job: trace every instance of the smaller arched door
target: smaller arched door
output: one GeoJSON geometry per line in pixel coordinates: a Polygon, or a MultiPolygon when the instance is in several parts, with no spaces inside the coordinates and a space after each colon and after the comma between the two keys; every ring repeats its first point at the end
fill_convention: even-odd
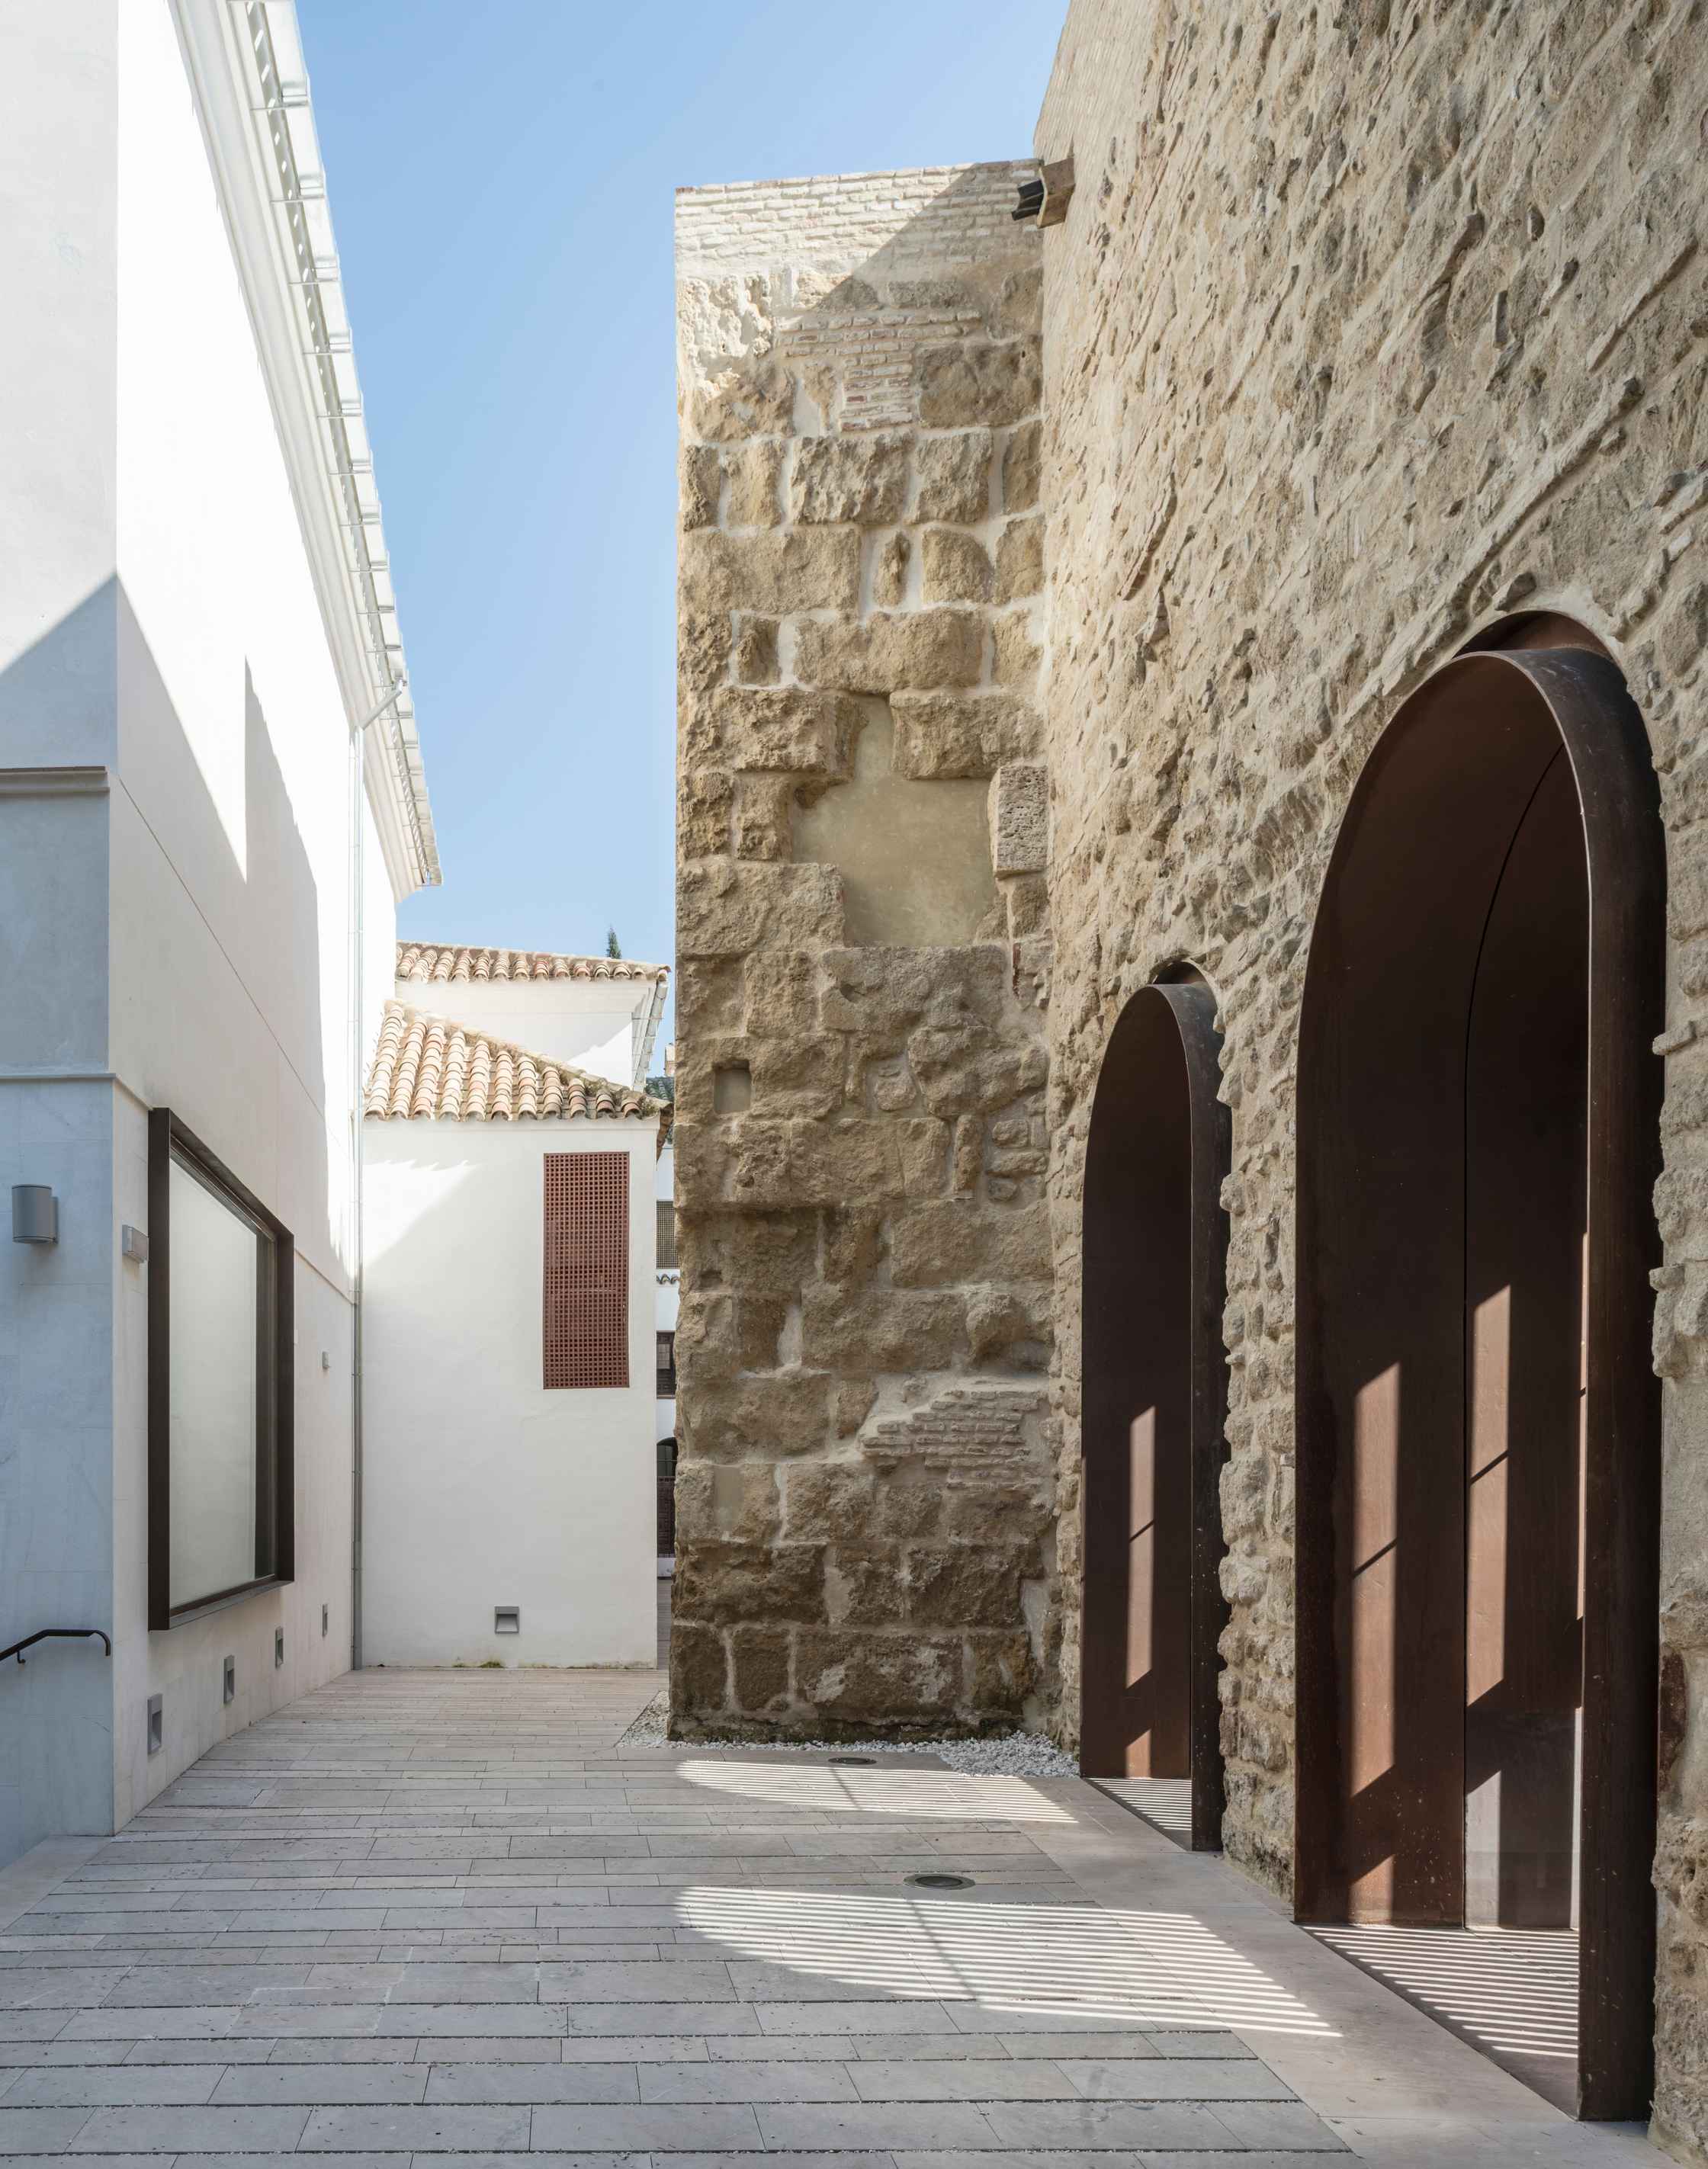
{"type": "Polygon", "coordinates": [[[1192,1846],[1218,1848],[1225,1802],[1218,1689],[1219,1639],[1227,1615],[1218,1579],[1222,1548],[1219,1488],[1225,1444],[1228,1378],[1221,1333],[1228,1224],[1220,1195],[1230,1158],[1230,1111],[1218,1100],[1220,1039],[1213,993],[1195,973],[1144,989],[1124,1009],[1106,1052],[1095,1095],[1087,1144],[1083,1208],[1082,1472],[1084,1608],[1081,1644],[1081,1769],[1089,1777],[1190,1779],[1192,1846]]]}

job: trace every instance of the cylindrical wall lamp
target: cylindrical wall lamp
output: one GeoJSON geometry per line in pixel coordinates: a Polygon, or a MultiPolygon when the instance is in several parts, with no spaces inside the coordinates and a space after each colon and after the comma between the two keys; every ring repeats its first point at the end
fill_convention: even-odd
{"type": "Polygon", "coordinates": [[[50,1185],[16,1184],[12,1187],[13,1236],[14,1242],[31,1244],[55,1244],[58,1239],[58,1202],[50,1185]]]}

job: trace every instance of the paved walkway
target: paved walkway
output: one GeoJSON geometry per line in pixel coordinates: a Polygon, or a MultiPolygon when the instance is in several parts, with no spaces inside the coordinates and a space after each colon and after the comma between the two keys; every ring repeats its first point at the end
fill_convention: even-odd
{"type": "Polygon", "coordinates": [[[526,2151],[568,2169],[771,2169],[810,2161],[853,2169],[1232,2169],[1342,2150],[1395,2169],[1660,2162],[1636,2134],[1577,2126],[1300,1930],[1224,1864],[1189,1854],[1080,1782],[967,1777],[915,1759],[866,1767],[616,1745],[661,1682],[655,1673],[371,1672],[347,1676],[216,1749],[114,1841],[57,1841],[0,1876],[0,2152],[199,2165],[300,2153],[352,2166],[488,2169],[526,2151]],[[937,1891],[909,1883],[918,1873],[965,1873],[970,1887],[937,1891]]]}

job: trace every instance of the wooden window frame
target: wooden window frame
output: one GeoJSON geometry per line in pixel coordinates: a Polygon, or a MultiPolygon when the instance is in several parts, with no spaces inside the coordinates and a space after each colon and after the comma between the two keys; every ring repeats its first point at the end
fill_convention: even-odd
{"type": "Polygon", "coordinates": [[[294,1580],[294,1241],[291,1230],[168,1108],[157,1108],[149,1114],[147,1313],[147,1584],[149,1631],[167,1631],[294,1580]],[[171,1601],[171,1505],[170,1394],[172,1240],[169,1175],[174,1160],[256,1232],[266,1266],[258,1271],[256,1334],[258,1551],[264,1511],[272,1521],[272,1564],[269,1572],[176,1606],[171,1601]]]}

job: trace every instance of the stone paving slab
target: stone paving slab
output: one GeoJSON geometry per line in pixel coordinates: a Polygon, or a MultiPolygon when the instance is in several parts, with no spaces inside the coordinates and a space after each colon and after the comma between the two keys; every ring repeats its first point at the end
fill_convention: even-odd
{"type": "Polygon", "coordinates": [[[468,1675],[385,1671],[350,1676],[220,1745],[115,1838],[40,1847],[0,1882],[0,2152],[15,2166],[89,2158],[104,2169],[256,2169],[287,2160],[346,2169],[1258,2169],[1340,2155],[1402,2169],[1659,2163],[1640,2135],[1574,2126],[1417,2011],[1311,1941],[1225,1864],[1183,1852],[1078,1781],[973,1777],[924,1762],[865,1768],[788,1758],[616,1746],[661,1683],[655,1673],[468,1675]],[[950,1866],[974,1879],[959,1892],[918,1889],[905,1877],[950,1866]]]}

